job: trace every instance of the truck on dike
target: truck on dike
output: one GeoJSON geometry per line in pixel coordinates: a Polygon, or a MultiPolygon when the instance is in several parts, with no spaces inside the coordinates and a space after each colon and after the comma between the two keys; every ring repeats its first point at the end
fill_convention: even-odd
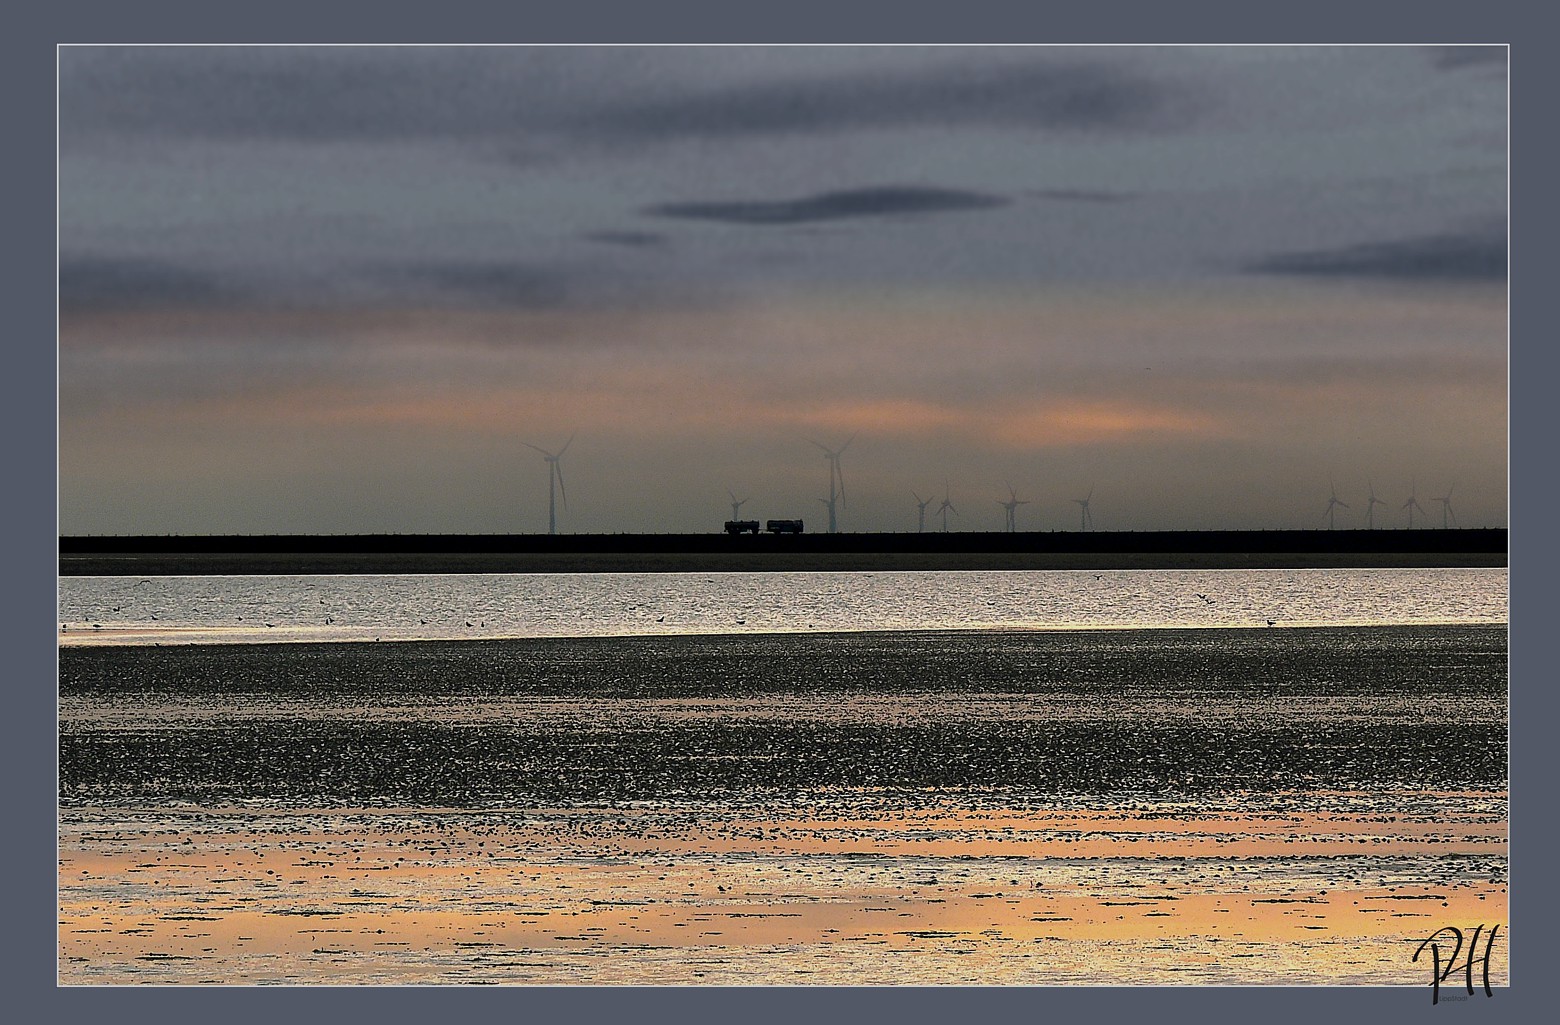
{"type": "MultiPolygon", "coordinates": [[[[798,534],[803,533],[804,525],[802,520],[769,520],[765,526],[768,532],[775,534],[789,533],[798,534]]],[[[734,520],[725,522],[724,527],[725,532],[732,535],[736,535],[747,532],[757,535],[760,531],[760,522],[755,520],[734,520]]]]}

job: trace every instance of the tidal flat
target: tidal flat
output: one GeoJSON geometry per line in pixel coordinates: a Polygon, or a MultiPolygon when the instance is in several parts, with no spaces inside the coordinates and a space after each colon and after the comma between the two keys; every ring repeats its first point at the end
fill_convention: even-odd
{"type": "Polygon", "coordinates": [[[1505,627],[1426,627],[885,633],[62,648],[60,658],[60,982],[131,983],[915,984],[1428,984],[1414,948],[1440,926],[1500,925],[1490,981],[1507,977],[1505,627]]]}

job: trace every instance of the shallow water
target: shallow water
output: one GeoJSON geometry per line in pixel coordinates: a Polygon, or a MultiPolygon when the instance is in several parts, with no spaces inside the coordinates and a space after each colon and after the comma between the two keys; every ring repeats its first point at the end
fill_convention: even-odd
{"type": "Polygon", "coordinates": [[[575,637],[779,632],[1175,628],[1333,626],[1505,623],[1508,615],[1508,572],[1504,569],[1212,570],[729,573],[113,577],[64,577],[58,586],[61,644],[575,637]]]}

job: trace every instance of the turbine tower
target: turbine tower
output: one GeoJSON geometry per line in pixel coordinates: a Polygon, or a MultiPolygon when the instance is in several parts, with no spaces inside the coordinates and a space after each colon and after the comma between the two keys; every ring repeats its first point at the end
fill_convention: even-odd
{"type": "Polygon", "coordinates": [[[1404,504],[1402,508],[1407,510],[1408,518],[1408,528],[1413,530],[1413,513],[1416,508],[1422,515],[1426,515],[1423,507],[1418,504],[1416,499],[1417,483],[1411,481],[1411,493],[1410,497],[1404,504]]]}
{"type": "Polygon", "coordinates": [[[1373,482],[1368,482],[1370,493],[1368,501],[1367,516],[1368,529],[1374,529],[1374,524],[1373,511],[1376,504],[1384,505],[1388,504],[1374,495],[1373,482]]]}
{"type": "Polygon", "coordinates": [[[1018,500],[1015,492],[1010,483],[1005,482],[1010,494],[1010,499],[1006,501],[998,500],[998,504],[1003,506],[1006,514],[1005,525],[1006,532],[1012,533],[1016,532],[1016,509],[1018,505],[1029,504],[1027,500],[1018,500]]]}
{"type": "Polygon", "coordinates": [[[830,465],[830,497],[826,500],[822,500],[829,510],[829,522],[828,533],[837,533],[836,502],[844,505],[844,488],[842,474],[839,463],[840,456],[850,445],[856,436],[854,433],[837,451],[829,449],[818,442],[809,439],[811,443],[823,450],[830,465]]]}
{"type": "Polygon", "coordinates": [[[935,497],[922,500],[918,494],[912,490],[911,494],[915,497],[918,507],[918,524],[917,533],[923,533],[927,506],[933,501],[935,497]]]}
{"type": "Polygon", "coordinates": [[[1456,522],[1455,514],[1452,512],[1450,498],[1451,494],[1455,486],[1454,484],[1448,488],[1448,492],[1445,496],[1434,498],[1433,500],[1441,503],[1443,510],[1443,529],[1448,529],[1450,525],[1456,522]]]}
{"type": "Polygon", "coordinates": [[[1093,485],[1087,495],[1084,499],[1075,499],[1073,502],[1080,505],[1080,531],[1084,531],[1093,526],[1092,516],[1089,503],[1092,497],[1093,485]]]}
{"type": "Polygon", "coordinates": [[[941,503],[937,512],[941,517],[942,523],[942,532],[947,532],[947,513],[951,511],[956,515],[959,515],[948,497],[948,491],[945,484],[945,496],[941,503]]]}
{"type": "Polygon", "coordinates": [[[736,521],[739,517],[739,512],[741,505],[745,504],[749,498],[737,499],[734,493],[728,489],[728,494],[731,498],[732,506],[731,520],[736,521]]]}
{"type": "Polygon", "coordinates": [[[555,454],[529,443],[522,444],[544,455],[544,459],[549,465],[549,535],[556,535],[556,506],[555,499],[556,493],[562,493],[565,507],[568,507],[561,470],[561,458],[574,439],[572,435],[563,447],[555,454]]]}
{"type": "Polygon", "coordinates": [[[1335,486],[1330,482],[1330,498],[1324,515],[1328,518],[1329,530],[1334,529],[1335,508],[1341,507],[1346,509],[1350,507],[1346,504],[1337,499],[1335,486]]]}

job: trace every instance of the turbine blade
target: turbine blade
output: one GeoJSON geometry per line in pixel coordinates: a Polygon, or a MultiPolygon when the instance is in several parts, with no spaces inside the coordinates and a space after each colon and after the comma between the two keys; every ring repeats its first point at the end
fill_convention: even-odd
{"type": "Polygon", "coordinates": [[[549,458],[553,458],[553,454],[539,447],[529,443],[521,442],[521,444],[538,452],[549,458]]]}
{"type": "Polygon", "coordinates": [[[563,499],[563,504],[567,509],[567,499],[563,476],[561,470],[561,463],[555,458],[551,464],[557,477],[560,493],[563,499]]]}
{"type": "Polygon", "coordinates": [[[571,434],[570,438],[560,450],[557,456],[561,457],[567,450],[577,434],[571,434]]]}
{"type": "Polygon", "coordinates": [[[855,432],[851,436],[841,447],[835,454],[837,456],[845,451],[855,439],[859,432],[855,432]]]}

